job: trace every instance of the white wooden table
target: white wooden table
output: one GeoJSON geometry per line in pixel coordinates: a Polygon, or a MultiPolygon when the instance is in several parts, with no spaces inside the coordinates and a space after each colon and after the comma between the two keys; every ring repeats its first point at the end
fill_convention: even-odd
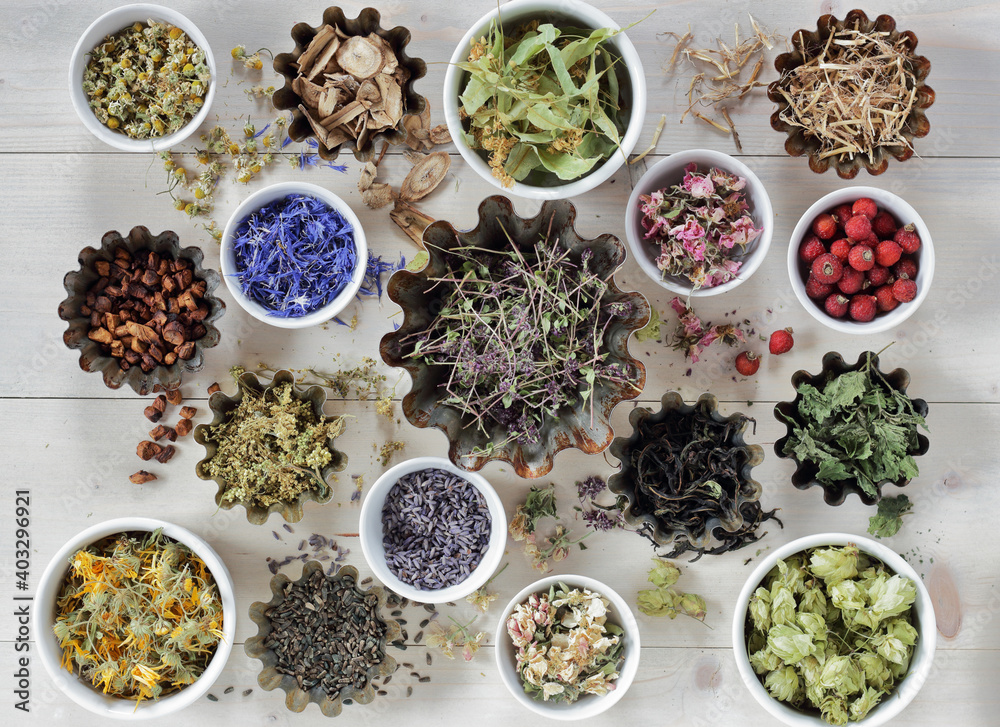
{"type": "MultiPolygon", "coordinates": [[[[850,183],[808,171],[805,160],[785,157],[782,136],[768,127],[772,104],[757,91],[734,116],[749,164],[766,184],[777,216],[773,250],[753,279],[735,291],[699,304],[699,313],[713,321],[734,310],[763,332],[792,325],[797,343],[790,355],[766,358],[756,378],[733,379],[730,349],[711,354],[687,376],[688,363],[662,343],[631,344],[648,366],[647,386],[638,403],[652,406],[672,387],[690,399],[710,389],[728,411],[741,410],[759,419],[755,438],[769,453],[755,473],[764,484],[763,505],[781,508],[784,530],[769,522],[761,547],[775,547],[803,535],[827,530],[864,534],[871,511],[853,498],[839,508],[826,506],[819,491],[796,491],[789,482],[792,464],[770,453],[782,429],[771,415],[774,402],[791,397],[790,375],[799,368],[817,371],[822,354],[836,349],[849,359],[896,341],[883,360],[912,372],[912,394],[930,401],[931,452],[919,460],[921,475],[905,489],[916,508],[890,544],[920,571],[937,602],[939,642],[932,676],[898,725],[1000,725],[999,534],[1000,476],[1000,354],[996,199],[1000,185],[1000,2],[895,0],[877,4],[920,37],[919,50],[932,60],[931,135],[916,145],[920,157],[850,183]],[[898,192],[918,209],[934,234],[939,262],[933,290],[922,308],[897,330],[868,338],[834,334],[812,321],[791,294],[784,262],[788,237],[799,216],[816,198],[845,184],[872,184],[898,192]]],[[[37,658],[31,660],[30,716],[14,710],[14,489],[30,489],[32,506],[30,592],[54,551],[76,532],[101,520],[132,514],[159,516],[203,534],[223,556],[236,580],[239,620],[236,648],[215,688],[219,702],[201,701],[179,717],[194,724],[317,724],[324,720],[314,706],[298,716],[285,710],[281,692],[265,692],[256,685],[257,665],[241,649],[254,627],[245,615],[251,602],[268,597],[266,557],[283,558],[313,531],[335,536],[352,551],[347,560],[368,575],[356,538],[358,514],[347,476],[330,504],[310,507],[291,535],[274,518],[264,527],[249,525],[240,509],[216,512],[213,487],[193,474],[202,449],[188,437],[156,483],[134,487],[126,478],[141,467],[133,447],[150,427],[141,413],[145,403],[130,390],[108,391],[98,375],[84,373],[60,340],[65,325],[56,315],[64,273],[77,267],[77,252],[113,229],[177,230],[184,244],[202,245],[208,263],[217,268],[218,246],[160,195],[163,174],[151,155],[117,153],[89,136],[71,109],[65,78],[70,49],[89,22],[116,2],[1,2],[0,18],[0,207],[3,260],[0,266],[0,444],[4,465],[0,528],[0,652],[0,723],[98,725],[102,722],[56,691],[37,658]]],[[[710,629],[689,619],[661,620],[640,616],[644,650],[638,679],[621,703],[592,724],[767,725],[773,722],[747,693],[737,674],[729,637],[735,597],[757,558],[755,547],[683,566],[682,587],[706,597],[710,629]]],[[[641,150],[664,112],[668,123],[652,160],[694,146],[734,152],[730,139],[691,119],[679,126],[685,87],[661,72],[673,43],[659,32],[692,29],[706,42],[746,20],[747,5],[759,21],[788,35],[830,10],[842,16],[854,3],[674,1],[598,2],[622,25],[658,11],[629,33],[644,60],[650,99],[641,150]]],[[[233,364],[332,368],[334,353],[346,364],[371,354],[399,311],[391,302],[359,304],[356,331],[334,325],[289,333],[252,322],[223,291],[222,345],[208,352],[206,368],[182,387],[204,423],[208,417],[205,389],[215,380],[232,390],[227,371],[233,364]]],[[[432,680],[421,684],[400,670],[386,699],[347,708],[337,723],[430,725],[453,719],[490,726],[534,719],[511,699],[497,677],[490,647],[468,664],[438,656],[425,667],[425,647],[413,645],[400,657],[432,680]]],[[[273,73],[231,72],[230,47],[290,49],[289,29],[299,20],[317,24],[326,3],[310,0],[291,4],[244,0],[176,0],[172,4],[202,28],[219,59],[221,84],[212,112],[231,129],[249,113],[260,126],[274,115],[243,95],[250,82],[276,83],[273,73]]],[[[440,96],[446,61],[463,33],[492,2],[391,2],[379,7],[386,21],[412,30],[411,53],[431,63],[416,89],[430,99],[435,124],[443,121],[440,96]]],[[[370,404],[334,400],[327,411],[354,415],[338,445],[351,457],[347,472],[373,482],[380,472],[372,445],[399,438],[408,444],[401,456],[447,452],[443,435],[376,416],[370,404]]],[[[652,549],[632,532],[592,536],[587,552],[574,551],[556,572],[583,572],[603,580],[630,599],[643,584],[652,549]]],[[[383,211],[365,210],[357,192],[358,163],[345,154],[348,173],[278,166],[253,185],[295,179],[319,182],[347,199],[360,214],[373,250],[388,259],[416,252],[383,211]]],[[[431,216],[471,227],[478,202],[493,191],[454,155],[450,179],[422,205],[431,216]]],[[[640,163],[577,201],[583,234],[624,233],[623,211],[640,163]]],[[[564,451],[547,481],[558,483],[563,513],[571,517],[573,481],[613,470],[603,457],[564,451]]],[[[509,543],[509,568],[495,583],[501,603],[535,577],[517,544],[509,543]]],[[[506,467],[491,464],[486,470],[511,512],[529,487],[506,467]]],[[[662,313],[669,299],[629,260],[617,277],[623,288],[641,290],[662,313]]],[[[217,202],[220,225],[247,190],[226,181],[217,202]]],[[[398,183],[408,166],[395,149],[383,164],[383,174],[398,183]]],[[[424,613],[419,607],[407,613],[411,640],[424,613]]],[[[613,415],[619,433],[626,427],[629,404],[613,415]]],[[[499,604],[477,626],[493,632],[499,604]]],[[[531,214],[536,205],[515,199],[517,211],[531,214]]],[[[450,612],[463,619],[473,614],[465,603],[450,612]]],[[[365,4],[350,2],[344,8],[353,17],[365,4]]]]}

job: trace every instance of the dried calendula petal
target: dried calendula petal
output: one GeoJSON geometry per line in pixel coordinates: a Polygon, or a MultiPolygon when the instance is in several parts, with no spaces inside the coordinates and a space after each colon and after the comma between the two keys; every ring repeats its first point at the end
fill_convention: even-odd
{"type": "Polygon", "coordinates": [[[401,200],[412,201],[421,199],[435,189],[443,180],[450,167],[450,156],[445,152],[438,152],[424,155],[417,152],[409,151],[404,153],[414,166],[402,183],[400,193],[401,200]]]}
{"type": "Polygon", "coordinates": [[[338,65],[346,72],[358,79],[369,79],[381,71],[387,59],[386,54],[381,46],[367,37],[353,36],[345,40],[338,49],[335,58],[338,65]]]}

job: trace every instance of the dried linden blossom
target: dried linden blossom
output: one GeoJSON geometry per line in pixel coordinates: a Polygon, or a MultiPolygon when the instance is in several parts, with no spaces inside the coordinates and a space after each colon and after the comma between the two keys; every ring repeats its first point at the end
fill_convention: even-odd
{"type": "Polygon", "coordinates": [[[814,548],[779,561],[750,598],[747,647],[750,663],[772,697],[803,710],[816,709],[827,724],[840,725],[863,719],[906,675],[918,634],[912,623],[912,607],[917,595],[914,581],[892,573],[879,561],[849,545],[842,547],[814,548]]]}
{"type": "Polygon", "coordinates": [[[135,139],[147,139],[165,136],[181,130],[202,109],[211,79],[211,74],[204,51],[192,42],[181,29],[164,23],[149,20],[145,23],[138,22],[106,38],[90,52],[90,59],[84,71],[82,87],[98,120],[107,127],[135,139]]]}
{"type": "Polygon", "coordinates": [[[328,442],[344,432],[343,417],[318,418],[310,401],[294,398],[292,384],[282,384],[262,393],[247,386],[238,380],[243,396],[236,410],[222,423],[209,427],[205,440],[219,443],[217,452],[206,464],[206,472],[227,482],[221,499],[226,502],[238,501],[251,506],[268,507],[272,504],[293,502],[302,492],[317,490],[322,496],[329,487],[322,475],[322,470],[333,458],[328,442]]]}

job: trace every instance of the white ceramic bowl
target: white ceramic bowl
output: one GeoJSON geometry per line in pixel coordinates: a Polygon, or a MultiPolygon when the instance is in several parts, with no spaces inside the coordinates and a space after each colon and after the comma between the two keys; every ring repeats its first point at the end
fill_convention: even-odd
{"type": "Polygon", "coordinates": [[[208,116],[218,86],[218,76],[215,60],[207,39],[195,25],[178,11],[158,5],[141,3],[124,5],[113,9],[97,18],[86,30],[77,42],[70,60],[69,75],[69,88],[73,106],[84,125],[94,136],[117,149],[133,152],[145,152],[166,150],[186,139],[198,129],[208,116]],[[110,129],[99,121],[88,104],[88,99],[82,88],[83,74],[88,61],[88,55],[106,36],[116,33],[138,21],[144,22],[150,19],[166,22],[181,29],[205,54],[212,78],[201,109],[190,122],[178,131],[168,135],[151,139],[134,139],[110,129]]]}
{"type": "Polygon", "coordinates": [[[615,591],[603,583],[587,576],[567,574],[547,577],[535,582],[521,590],[507,605],[503,611],[497,627],[494,639],[496,661],[502,681],[517,701],[536,714],[559,721],[569,721],[589,718],[605,712],[622,699],[634,680],[639,666],[641,651],[639,628],[635,617],[626,601],[615,591]],[[623,628],[626,645],[624,663],[615,682],[617,688],[602,696],[586,694],[573,703],[559,703],[536,700],[525,693],[516,666],[516,649],[506,629],[506,621],[517,605],[524,603],[531,594],[547,592],[551,586],[562,582],[570,588],[584,588],[600,594],[611,602],[608,622],[623,628]]]}
{"type": "Polygon", "coordinates": [[[364,279],[368,254],[366,237],[359,218],[347,204],[338,196],[318,185],[301,182],[286,182],[272,185],[259,190],[248,197],[236,208],[225,227],[221,240],[221,270],[227,287],[238,304],[253,317],[275,327],[289,329],[301,329],[324,323],[339,314],[353,301],[364,279]],[[358,264],[348,285],[328,304],[303,316],[284,318],[272,315],[269,310],[243,293],[240,284],[233,243],[236,228],[248,215],[269,203],[291,194],[307,195],[319,199],[340,213],[353,226],[358,264]]]}
{"type": "Polygon", "coordinates": [[[827,327],[844,333],[867,334],[883,332],[899,325],[915,313],[929,293],[935,269],[935,254],[929,229],[915,209],[903,199],[888,191],[873,187],[855,186],[842,188],[823,197],[813,204],[800,219],[793,231],[788,249],[787,260],[788,271],[793,291],[800,302],[813,317],[827,327]],[[900,304],[893,310],[887,313],[878,313],[872,321],[865,323],[854,321],[847,317],[840,319],[833,318],[826,313],[820,301],[814,301],[807,296],[805,290],[807,274],[798,257],[799,249],[803,240],[810,234],[812,222],[819,214],[831,211],[840,204],[852,202],[865,197],[873,199],[880,210],[886,210],[894,216],[899,225],[914,224],[922,244],[916,255],[919,267],[916,281],[918,289],[916,298],[912,301],[900,304]]]}
{"type": "Polygon", "coordinates": [[[507,532],[507,522],[503,505],[496,491],[482,475],[460,469],[445,458],[425,456],[410,459],[394,466],[381,475],[365,497],[360,514],[359,537],[365,559],[377,579],[401,596],[420,603],[439,603],[463,599],[486,583],[499,566],[504,554],[507,532]],[[446,588],[434,590],[422,590],[400,580],[388,568],[385,559],[382,512],[387,495],[400,478],[408,474],[430,468],[440,469],[461,477],[479,490],[484,497],[491,516],[491,531],[487,549],[478,565],[464,581],[446,588]]]}
{"type": "Polygon", "coordinates": [[[459,117],[459,97],[466,74],[456,64],[467,60],[472,40],[486,34],[492,20],[500,16],[505,26],[534,19],[557,23],[559,18],[572,18],[579,27],[616,29],[620,27],[605,13],[579,0],[513,0],[481,17],[463,37],[452,56],[446,71],[444,86],[444,109],[447,126],[458,150],[468,164],[485,180],[504,193],[539,200],[572,198],[595,188],[608,179],[623,165],[639,139],[646,113],[646,82],[639,54],[624,32],[608,41],[625,64],[631,88],[631,115],[619,149],[585,176],[570,182],[556,182],[549,186],[534,186],[516,181],[512,187],[505,187],[494,177],[486,161],[464,141],[462,122],[459,117]]]}
{"type": "Polygon", "coordinates": [[[750,575],[741,591],[736,604],[732,631],[733,645],[739,673],[752,695],[763,708],[782,723],[796,727],[824,727],[825,723],[819,717],[801,712],[771,697],[750,665],[746,644],[745,627],[750,599],[756,589],[778,561],[810,548],[829,546],[841,546],[852,542],[863,552],[877,558],[897,574],[914,580],[917,588],[917,597],[913,607],[915,627],[919,634],[908,672],[891,694],[887,696],[860,722],[850,723],[865,727],[877,727],[896,717],[913,699],[929,676],[936,644],[936,624],[932,600],[921,578],[908,563],[889,547],[868,538],[841,533],[824,533],[800,538],[777,549],[766,556],[750,575]]]}
{"type": "Polygon", "coordinates": [[[55,554],[42,574],[35,598],[36,610],[32,623],[32,635],[40,661],[57,686],[78,705],[104,718],[138,721],[157,718],[172,714],[192,704],[205,694],[223,671],[233,646],[237,620],[233,580],[223,561],[207,542],[183,527],[151,518],[127,517],[107,521],[88,528],[74,536],[55,554]],[[61,667],[62,651],[52,630],[55,619],[55,603],[69,567],[68,560],[73,553],[108,536],[127,531],[152,531],[162,527],[163,534],[187,546],[205,563],[216,582],[223,609],[223,638],[203,674],[196,682],[173,694],[155,701],[144,701],[137,706],[134,701],[107,696],[61,667]]]}
{"type": "Polygon", "coordinates": [[[740,161],[724,153],[706,149],[693,149],[672,154],[653,165],[642,176],[631,193],[625,215],[627,240],[633,256],[645,273],[660,286],[680,295],[696,297],[706,297],[722,294],[738,286],[751,277],[764,260],[770,246],[774,227],[774,215],[769,197],[761,181],[752,170],[740,161]],[[700,172],[716,167],[745,178],[747,182],[744,192],[756,225],[763,228],[761,235],[748,246],[748,250],[741,258],[744,262],[736,278],[724,284],[694,291],[689,281],[673,276],[664,279],[655,262],[654,246],[645,239],[645,230],[642,225],[642,215],[639,210],[639,197],[682,182],[685,167],[692,162],[696,163],[700,172]]]}

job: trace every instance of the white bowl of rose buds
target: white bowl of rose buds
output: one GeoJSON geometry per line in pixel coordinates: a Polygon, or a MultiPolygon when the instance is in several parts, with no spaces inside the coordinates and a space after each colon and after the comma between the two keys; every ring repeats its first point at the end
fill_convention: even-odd
{"type": "Polygon", "coordinates": [[[733,647],[740,675],[754,699],[777,720],[792,727],[817,727],[844,719],[863,727],[877,727],[895,718],[912,701],[930,675],[936,643],[936,624],[932,600],[919,574],[891,548],[870,539],[842,533],[825,533],[800,538],[769,553],[749,576],[737,600],[732,629],[733,647]],[[867,648],[850,650],[848,655],[829,653],[824,640],[839,639],[846,619],[851,619],[851,627],[867,648]],[[808,689],[821,701],[824,711],[812,706],[808,689]]]}

